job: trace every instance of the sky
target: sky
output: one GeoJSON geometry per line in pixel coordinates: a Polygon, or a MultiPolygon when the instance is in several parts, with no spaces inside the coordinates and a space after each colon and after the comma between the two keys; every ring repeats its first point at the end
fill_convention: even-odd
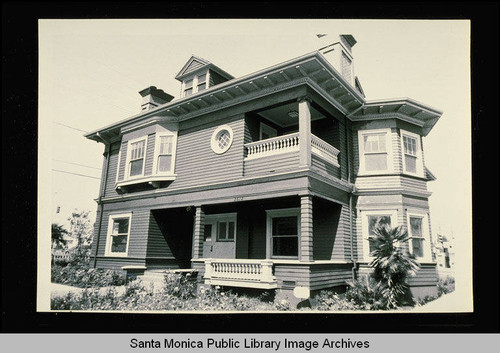
{"type": "Polygon", "coordinates": [[[39,183],[42,187],[39,196],[39,210],[46,225],[52,222],[67,224],[66,219],[74,209],[89,210],[94,221],[103,157],[104,145],[85,139],[84,134],[139,113],[141,101],[138,91],[153,85],[179,99],[180,83],[173,78],[192,55],[204,58],[236,77],[242,76],[302,55],[335,41],[338,34],[352,34],[358,42],[353,48],[355,75],[359,77],[367,100],[402,97],[408,97],[445,112],[424,141],[425,164],[438,179],[429,183],[432,230],[457,239],[468,251],[472,234],[470,108],[470,25],[468,21],[442,20],[274,20],[39,20],[39,66],[39,183]],[[329,34],[318,40],[318,33],[329,34]]]}

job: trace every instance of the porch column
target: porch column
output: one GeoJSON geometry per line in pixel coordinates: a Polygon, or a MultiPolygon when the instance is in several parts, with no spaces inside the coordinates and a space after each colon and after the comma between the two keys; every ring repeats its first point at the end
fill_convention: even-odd
{"type": "Polygon", "coordinates": [[[203,257],[203,248],[204,232],[205,214],[201,206],[196,206],[195,221],[194,231],[193,244],[193,258],[198,259],[203,257]]]}
{"type": "Polygon", "coordinates": [[[312,195],[302,195],[301,198],[301,214],[300,245],[300,261],[313,261],[313,214],[312,195]]]}
{"type": "Polygon", "coordinates": [[[300,148],[299,157],[299,165],[302,167],[311,167],[311,122],[310,103],[310,99],[307,97],[302,97],[298,99],[299,117],[299,150],[300,148]]]}

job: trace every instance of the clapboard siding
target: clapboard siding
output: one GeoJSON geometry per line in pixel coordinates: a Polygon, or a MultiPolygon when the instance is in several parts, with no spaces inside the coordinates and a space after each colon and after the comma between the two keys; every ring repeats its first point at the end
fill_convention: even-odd
{"type": "Polygon", "coordinates": [[[160,227],[159,223],[155,216],[151,214],[149,222],[149,226],[147,246],[147,256],[168,257],[173,257],[172,251],[168,245],[160,227]]]}
{"type": "Polygon", "coordinates": [[[432,286],[436,285],[438,281],[438,277],[435,264],[422,264],[420,268],[415,277],[410,278],[408,282],[411,286],[432,286]]]}
{"type": "Polygon", "coordinates": [[[278,282],[278,287],[285,287],[289,286],[293,287],[298,286],[303,286],[310,287],[310,271],[309,266],[305,265],[274,264],[274,274],[278,282]],[[283,283],[284,282],[293,282],[296,284],[291,284],[283,283]]]}
{"type": "Polygon", "coordinates": [[[314,237],[313,248],[314,260],[344,260],[344,250],[345,244],[344,240],[345,234],[341,218],[342,207],[340,205],[323,201],[319,199],[314,199],[313,206],[313,239],[314,237]]]}
{"type": "Polygon", "coordinates": [[[104,168],[108,168],[105,186],[104,197],[110,197],[116,196],[118,195],[115,188],[117,168],[118,163],[119,149],[119,145],[113,145],[109,157],[109,164],[107,167],[105,164],[104,168]]]}
{"type": "Polygon", "coordinates": [[[200,62],[196,60],[193,60],[189,66],[185,69],[183,75],[190,73],[204,66],[205,64],[200,62]]]}
{"type": "Polygon", "coordinates": [[[150,217],[150,211],[142,209],[138,210],[137,209],[133,211],[131,222],[128,255],[130,257],[145,257],[147,248],[148,236],[149,221],[150,217]]]}
{"type": "Polygon", "coordinates": [[[394,175],[390,175],[386,176],[376,176],[358,177],[356,181],[356,186],[359,190],[368,189],[380,189],[399,188],[401,185],[400,176],[394,175]]]}
{"type": "Polygon", "coordinates": [[[257,209],[249,214],[249,221],[250,227],[248,231],[249,232],[248,253],[250,259],[266,259],[266,215],[265,211],[257,209]]]}
{"type": "Polygon", "coordinates": [[[180,130],[178,134],[175,173],[178,175],[169,187],[172,190],[183,187],[213,183],[219,182],[223,182],[241,177],[243,169],[243,149],[244,127],[244,120],[242,116],[237,116],[213,123],[208,124],[192,129],[180,130]],[[233,131],[233,141],[231,146],[227,152],[219,155],[214,153],[211,148],[211,140],[212,134],[216,128],[224,124],[229,125],[233,131]]]}
{"type": "Polygon", "coordinates": [[[271,174],[287,170],[294,169],[298,168],[299,162],[299,152],[297,151],[270,156],[247,160],[244,161],[244,176],[253,176],[271,174]]]}
{"type": "Polygon", "coordinates": [[[126,142],[122,142],[121,147],[121,152],[119,156],[120,158],[119,162],[118,177],[118,181],[122,181],[124,179],[126,167],[126,161],[128,145],[128,142],[124,141],[126,142]]]}
{"type": "Polygon", "coordinates": [[[394,171],[396,173],[402,173],[403,171],[403,167],[402,156],[400,131],[396,128],[391,128],[391,139],[393,155],[394,171]]]}
{"type": "Polygon", "coordinates": [[[227,80],[217,73],[211,70],[210,71],[209,76],[210,74],[209,83],[209,87],[211,87],[227,81],[227,80]]]}
{"type": "Polygon", "coordinates": [[[424,180],[414,178],[410,177],[402,176],[400,178],[402,187],[407,190],[420,191],[426,192],[427,190],[427,182],[424,180]]]}
{"type": "Polygon", "coordinates": [[[113,270],[118,271],[122,271],[122,266],[145,266],[145,259],[125,258],[99,257],[98,257],[96,263],[97,268],[113,270]]]}
{"type": "Polygon", "coordinates": [[[336,264],[323,264],[319,265],[310,265],[310,290],[317,290],[339,286],[345,285],[348,281],[352,280],[352,273],[351,271],[352,265],[348,264],[344,265],[336,264]]]}
{"type": "Polygon", "coordinates": [[[321,173],[323,173],[327,174],[336,178],[340,178],[340,168],[332,164],[327,162],[321,158],[314,154],[312,154],[311,162],[312,166],[312,169],[315,169],[321,173]]]}
{"type": "Polygon", "coordinates": [[[153,166],[154,155],[155,141],[155,134],[149,134],[147,140],[146,154],[144,170],[144,175],[147,176],[152,174],[153,166]]]}

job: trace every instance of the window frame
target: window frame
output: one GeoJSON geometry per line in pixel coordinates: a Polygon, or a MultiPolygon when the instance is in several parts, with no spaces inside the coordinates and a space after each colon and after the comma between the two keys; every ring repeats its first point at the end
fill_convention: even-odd
{"type": "Polygon", "coordinates": [[[402,159],[403,173],[415,176],[424,177],[423,158],[422,154],[421,141],[421,136],[417,134],[401,129],[400,128],[401,151],[402,159]],[[416,142],[416,155],[414,156],[405,152],[404,141],[404,136],[414,139],[416,142]],[[412,172],[407,170],[406,161],[406,155],[416,157],[416,172],[412,172]]]}
{"type": "Polygon", "coordinates": [[[228,125],[222,125],[217,128],[216,128],[212,134],[211,139],[211,148],[213,152],[219,155],[226,153],[231,147],[233,143],[234,139],[234,134],[232,128],[228,125]],[[223,130],[227,130],[229,133],[229,137],[230,139],[228,143],[224,148],[220,148],[218,144],[217,138],[218,134],[223,130]]]}
{"type": "Polygon", "coordinates": [[[369,229],[369,216],[390,216],[391,222],[391,229],[398,226],[398,209],[377,209],[375,210],[362,210],[362,219],[363,255],[364,261],[368,262],[374,259],[374,257],[370,255],[369,238],[370,240],[369,229]]]}
{"type": "Polygon", "coordinates": [[[301,242],[301,211],[300,207],[298,208],[292,208],[280,209],[266,210],[266,259],[284,259],[299,260],[301,255],[301,250],[300,246],[301,242]],[[284,217],[289,217],[292,216],[297,216],[297,256],[273,255],[273,243],[272,226],[272,222],[273,218],[284,217]]]}
{"type": "Polygon", "coordinates": [[[105,252],[105,256],[110,257],[127,257],[129,248],[132,219],[132,212],[127,212],[129,213],[113,214],[109,215],[108,222],[108,228],[106,242],[105,252]],[[124,219],[128,218],[127,240],[125,252],[112,252],[112,237],[116,235],[113,234],[113,229],[114,221],[118,219],[124,219]]]}
{"type": "Polygon", "coordinates": [[[148,136],[146,135],[138,138],[132,139],[127,142],[127,153],[126,168],[124,178],[124,180],[128,180],[141,178],[144,177],[145,169],[147,154],[148,140],[148,136]],[[142,170],[141,174],[136,175],[132,176],[130,175],[131,171],[131,161],[132,163],[131,156],[132,152],[131,145],[140,141],[144,141],[144,150],[142,170]]]}
{"type": "MultiPolygon", "coordinates": [[[[237,230],[237,212],[231,213],[211,214],[205,216],[205,220],[204,227],[208,224],[212,224],[212,234],[208,237],[204,233],[204,242],[236,242],[237,230]],[[234,235],[232,240],[227,238],[223,239],[219,238],[219,225],[221,222],[229,224],[230,222],[234,222],[234,235]]],[[[228,228],[226,228],[226,236],[228,233],[228,228]]]]}
{"type": "Polygon", "coordinates": [[[419,260],[423,262],[432,262],[432,251],[430,237],[429,221],[428,214],[424,212],[421,212],[410,210],[407,211],[406,219],[408,236],[409,252],[413,255],[413,245],[412,238],[419,238],[423,240],[423,247],[422,245],[423,257],[415,257],[419,260]],[[410,219],[412,218],[418,218],[422,219],[422,233],[421,237],[414,237],[412,233],[410,219]]]}
{"type": "Polygon", "coordinates": [[[363,130],[358,130],[358,138],[359,160],[359,170],[358,175],[373,175],[393,173],[394,171],[394,166],[392,146],[392,133],[391,128],[387,128],[383,129],[363,130]],[[365,152],[364,137],[368,135],[380,135],[385,134],[385,141],[386,151],[384,152],[365,152]],[[376,170],[370,171],[366,170],[366,163],[365,156],[368,154],[380,154],[385,153],[387,160],[387,168],[383,170],[376,170]]]}
{"type": "Polygon", "coordinates": [[[170,175],[174,176],[175,174],[176,148],[177,150],[177,132],[173,132],[169,131],[170,132],[157,132],[155,135],[155,143],[153,165],[153,170],[152,175],[170,175]],[[161,137],[168,137],[172,137],[171,170],[167,172],[160,172],[158,169],[159,166],[158,159],[161,155],[168,155],[166,154],[160,154],[161,141],[161,137]]]}

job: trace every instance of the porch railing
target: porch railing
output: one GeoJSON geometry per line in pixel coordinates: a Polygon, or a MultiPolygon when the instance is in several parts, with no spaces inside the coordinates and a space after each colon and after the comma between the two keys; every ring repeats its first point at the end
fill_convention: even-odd
{"type": "Polygon", "coordinates": [[[339,167],[338,159],[338,155],[340,151],[325,141],[314,135],[311,135],[311,152],[316,154],[332,164],[339,167]]]}
{"type": "Polygon", "coordinates": [[[272,274],[273,261],[263,260],[233,259],[205,259],[205,272],[204,277],[207,284],[250,287],[255,288],[265,288],[269,289],[277,287],[276,277],[272,274]]]}
{"type": "Polygon", "coordinates": [[[299,133],[293,133],[281,136],[280,136],[245,144],[246,154],[246,158],[249,159],[258,158],[267,156],[277,154],[295,151],[299,150],[299,133]]]}

